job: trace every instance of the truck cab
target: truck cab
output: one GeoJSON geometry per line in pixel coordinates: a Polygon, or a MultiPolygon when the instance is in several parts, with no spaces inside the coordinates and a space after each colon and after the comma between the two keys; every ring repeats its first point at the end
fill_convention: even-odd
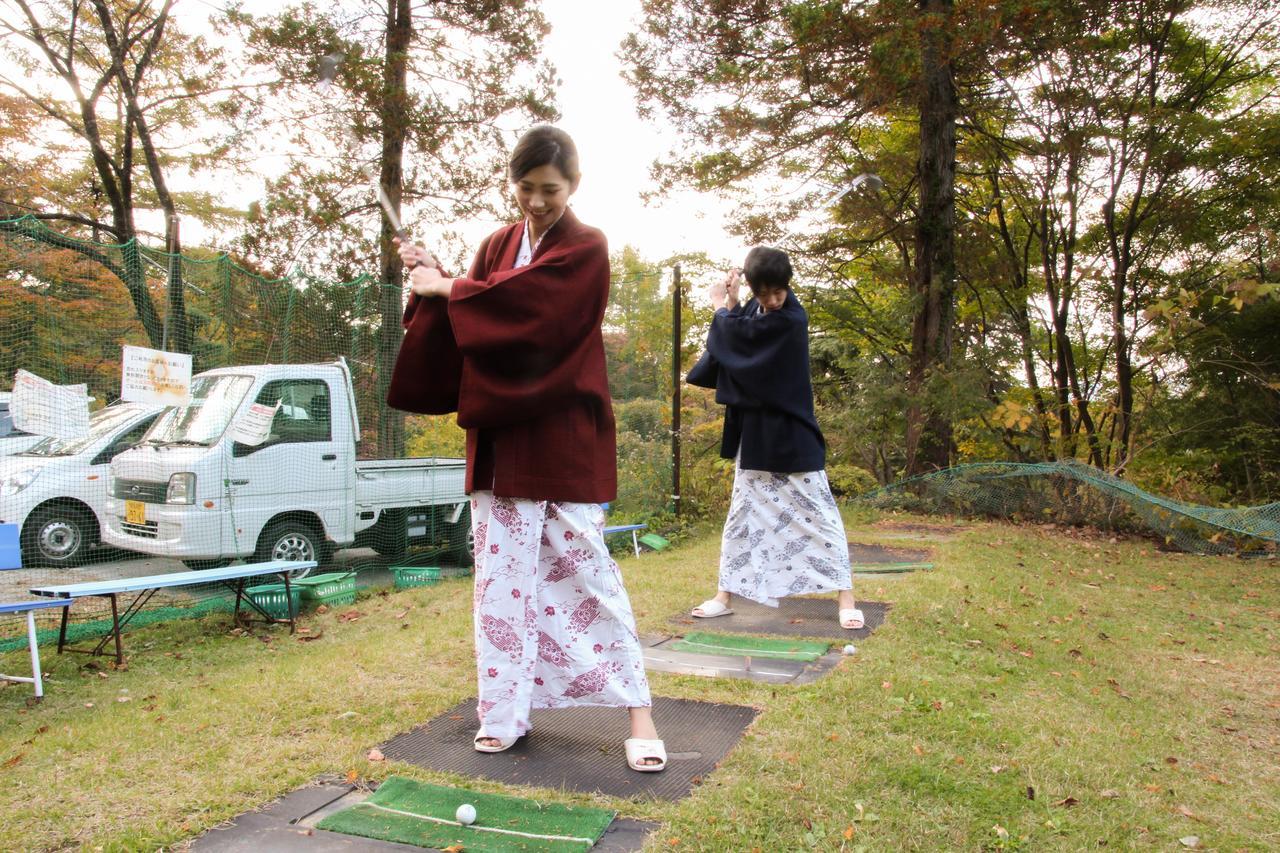
{"type": "Polygon", "coordinates": [[[203,372],[192,379],[190,404],[166,410],[134,449],[114,459],[105,539],[112,544],[146,553],[176,557],[195,568],[223,565],[234,559],[328,561],[336,548],[355,544],[360,533],[376,525],[394,523],[402,529],[411,509],[445,504],[453,509],[463,504],[461,460],[393,460],[361,462],[355,457],[359,428],[350,374],[344,361],[320,364],[261,365],[220,368],[203,372]]]}

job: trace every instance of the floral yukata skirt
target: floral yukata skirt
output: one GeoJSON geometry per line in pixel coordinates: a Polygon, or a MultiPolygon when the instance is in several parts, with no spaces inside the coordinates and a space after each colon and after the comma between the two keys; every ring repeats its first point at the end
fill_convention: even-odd
{"type": "Polygon", "coordinates": [[[852,589],[851,567],[844,527],[825,472],[777,473],[741,469],[739,460],[735,473],[731,504],[723,532],[718,589],[776,608],[780,597],[852,589]]]}
{"type": "Polygon", "coordinates": [[[540,501],[499,497],[486,490],[472,493],[472,521],[475,544],[474,632],[478,677],[478,716],[487,736],[507,738],[528,733],[531,709],[587,705],[642,707],[652,705],[633,614],[619,569],[603,540],[604,511],[598,504],[540,501]]]}

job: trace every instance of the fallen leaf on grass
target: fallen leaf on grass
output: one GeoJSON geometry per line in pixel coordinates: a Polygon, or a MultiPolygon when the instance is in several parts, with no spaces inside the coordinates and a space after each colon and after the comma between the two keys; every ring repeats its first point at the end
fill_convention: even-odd
{"type": "Polygon", "coordinates": [[[352,609],[341,613],[337,617],[340,622],[350,622],[355,621],[363,617],[364,615],[361,611],[352,609]]]}
{"type": "Polygon", "coordinates": [[[1146,791],[1153,793],[1157,793],[1162,790],[1162,786],[1157,784],[1147,784],[1143,786],[1146,791]]]}
{"type": "Polygon", "coordinates": [[[1179,841],[1183,846],[1192,849],[1199,848],[1200,840],[1197,836],[1186,836],[1180,838],[1179,841]]]}
{"type": "Polygon", "coordinates": [[[1105,799],[1116,799],[1120,797],[1120,792],[1114,789],[1105,789],[1100,792],[1099,796],[1105,799]]]}
{"type": "Polygon", "coordinates": [[[295,638],[300,642],[309,642],[322,638],[324,633],[322,629],[306,634],[300,634],[295,638]]]}
{"type": "Polygon", "coordinates": [[[344,777],[346,784],[353,785],[358,781],[359,775],[357,771],[351,768],[344,777]]]}
{"type": "Polygon", "coordinates": [[[1180,804],[1177,808],[1176,811],[1183,816],[1189,819],[1198,821],[1201,820],[1189,807],[1184,804],[1180,804]]]}
{"type": "Polygon", "coordinates": [[[998,774],[1004,771],[1006,767],[1002,765],[994,765],[989,767],[991,774],[998,774]]]}
{"type": "Polygon", "coordinates": [[[892,690],[893,686],[891,682],[887,681],[883,681],[881,687],[882,689],[887,690],[892,690]]]}
{"type": "Polygon", "coordinates": [[[1079,804],[1078,799],[1072,796],[1068,796],[1063,799],[1053,804],[1057,806],[1069,808],[1079,804]]]}
{"type": "Polygon", "coordinates": [[[25,753],[18,753],[4,762],[3,767],[6,769],[12,768],[21,762],[25,758],[25,753]]]}
{"type": "Polygon", "coordinates": [[[393,617],[398,620],[403,618],[414,608],[410,607],[393,617]]]}
{"type": "Polygon", "coordinates": [[[915,754],[922,757],[925,753],[923,748],[918,744],[913,744],[912,749],[915,754]]]}
{"type": "Polygon", "coordinates": [[[460,844],[455,844],[442,849],[442,853],[463,853],[464,849],[464,846],[460,844]]]}
{"type": "Polygon", "coordinates": [[[1131,695],[1121,689],[1118,683],[1115,679],[1108,679],[1107,682],[1110,687],[1121,697],[1127,699],[1132,699],[1131,695]]]}
{"type": "Polygon", "coordinates": [[[843,838],[847,841],[852,840],[855,834],[855,827],[851,824],[847,826],[843,833],[843,838]]]}

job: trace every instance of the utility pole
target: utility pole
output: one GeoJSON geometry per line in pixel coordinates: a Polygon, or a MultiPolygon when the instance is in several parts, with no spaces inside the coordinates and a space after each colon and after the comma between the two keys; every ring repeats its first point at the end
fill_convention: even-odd
{"type": "Polygon", "coordinates": [[[673,382],[672,401],[672,500],[675,514],[678,518],[681,513],[680,456],[681,377],[681,363],[682,323],[681,312],[682,302],[681,269],[678,263],[673,268],[673,327],[672,378],[673,382]]]}

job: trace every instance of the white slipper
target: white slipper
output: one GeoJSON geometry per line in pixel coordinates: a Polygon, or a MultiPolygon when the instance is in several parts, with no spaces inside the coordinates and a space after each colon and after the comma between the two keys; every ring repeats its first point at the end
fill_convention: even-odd
{"type": "Polygon", "coordinates": [[[703,611],[700,613],[691,611],[691,615],[696,618],[713,618],[732,614],[733,610],[725,604],[714,598],[706,601],[694,608],[694,611],[703,611]]]}
{"type": "Polygon", "coordinates": [[[625,740],[624,745],[628,766],[632,769],[639,772],[658,772],[665,769],[667,761],[667,756],[664,743],[661,739],[647,739],[631,737],[625,740]],[[652,764],[640,764],[641,759],[658,759],[660,763],[652,764]]]}
{"type": "Polygon", "coordinates": [[[519,737],[503,738],[487,735],[482,728],[476,734],[473,740],[474,749],[479,752],[486,753],[498,753],[510,749],[519,739],[519,737]],[[498,746],[481,744],[480,739],[490,739],[498,741],[498,746]]]}
{"type": "Polygon", "coordinates": [[[857,608],[840,608],[838,616],[840,625],[843,629],[850,630],[856,630],[865,627],[865,618],[863,612],[857,608]]]}

